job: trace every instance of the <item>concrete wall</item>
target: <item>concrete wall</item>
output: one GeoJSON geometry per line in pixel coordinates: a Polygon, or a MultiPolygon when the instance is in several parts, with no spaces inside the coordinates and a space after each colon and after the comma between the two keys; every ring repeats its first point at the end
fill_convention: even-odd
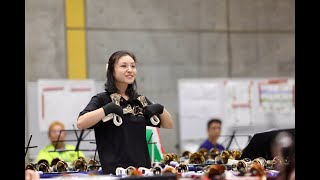
{"type": "MultiPolygon", "coordinates": [[[[295,5],[293,0],[119,0],[87,0],[85,4],[87,45],[87,67],[88,77],[100,81],[105,81],[104,65],[113,52],[120,49],[128,50],[134,53],[138,59],[138,90],[153,101],[163,104],[171,113],[175,122],[175,128],[171,130],[161,129],[160,132],[165,151],[177,153],[179,117],[177,93],[177,82],[178,78],[225,77],[295,77],[295,5]]],[[[27,0],[26,5],[26,81],[35,81],[39,78],[67,78],[64,0],[27,0]]]]}

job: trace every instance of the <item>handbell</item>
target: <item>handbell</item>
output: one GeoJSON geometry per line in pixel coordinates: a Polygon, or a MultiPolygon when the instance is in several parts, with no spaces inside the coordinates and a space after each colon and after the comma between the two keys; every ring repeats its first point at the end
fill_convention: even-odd
{"type": "Polygon", "coordinates": [[[266,180],[266,174],[263,166],[259,163],[253,163],[250,167],[249,172],[250,172],[252,176],[258,176],[262,177],[262,180],[266,180]]]}
{"type": "Polygon", "coordinates": [[[171,161],[174,161],[178,162],[178,159],[176,155],[171,153],[165,153],[162,161],[164,164],[169,165],[171,161]]]}
{"type": "Polygon", "coordinates": [[[37,171],[36,164],[30,163],[29,163],[25,166],[25,170],[29,169],[32,170],[37,171]]]}
{"type": "MultiPolygon", "coordinates": [[[[140,96],[137,98],[143,107],[147,106],[148,104],[148,103],[145,97],[144,96],[140,96]]],[[[160,119],[155,115],[151,117],[150,120],[151,123],[156,126],[157,125],[160,123],[160,119]]]]}
{"type": "Polygon", "coordinates": [[[59,163],[60,159],[58,158],[54,158],[51,162],[50,166],[52,167],[56,165],[58,161],[59,163]]]}
{"type": "Polygon", "coordinates": [[[203,164],[205,163],[205,159],[203,155],[202,154],[198,152],[193,152],[195,153],[192,153],[189,159],[189,164],[203,164]]]}
{"type": "Polygon", "coordinates": [[[209,157],[209,159],[216,159],[214,158],[220,154],[220,153],[219,149],[214,147],[210,149],[208,153],[209,157]]]}
{"type": "Polygon", "coordinates": [[[243,158],[242,160],[249,164],[253,163],[252,162],[251,159],[247,158],[243,158]]]}
{"type": "Polygon", "coordinates": [[[248,172],[249,168],[249,164],[250,166],[249,162],[248,162],[244,160],[239,160],[237,164],[237,169],[240,173],[244,174],[244,173],[248,172]]]}
{"type": "MultiPolygon", "coordinates": [[[[120,106],[121,95],[117,93],[114,93],[110,95],[110,97],[112,101],[113,102],[117,105],[120,106]]],[[[116,126],[120,126],[123,122],[122,118],[118,115],[114,114],[113,115],[113,122],[116,126]]]]}
{"type": "Polygon", "coordinates": [[[121,167],[117,167],[115,173],[117,176],[122,176],[126,175],[126,169],[125,169],[121,167]]]}
{"type": "Polygon", "coordinates": [[[88,170],[93,171],[93,170],[98,171],[99,167],[98,164],[99,164],[97,160],[91,159],[90,159],[87,164],[87,166],[88,170]]]}
{"type": "Polygon", "coordinates": [[[180,164],[175,167],[178,174],[179,173],[183,173],[188,172],[188,165],[182,163],[180,164]]]}
{"type": "Polygon", "coordinates": [[[150,169],[143,167],[139,167],[138,169],[143,175],[148,174],[149,174],[150,170],[150,169]]]}
{"type": "Polygon", "coordinates": [[[273,160],[267,160],[266,163],[266,167],[264,167],[268,170],[273,170],[274,168],[274,164],[273,160]]]}
{"type": "Polygon", "coordinates": [[[262,157],[261,157],[254,159],[252,162],[252,163],[256,163],[260,165],[264,168],[267,166],[267,161],[262,157]]]}
{"type": "Polygon", "coordinates": [[[228,151],[224,150],[221,154],[221,158],[222,164],[227,164],[230,154],[228,151]]]}
{"type": "Polygon", "coordinates": [[[38,165],[42,163],[43,162],[47,164],[49,167],[49,162],[45,159],[40,159],[37,163],[38,165]]]}
{"type": "Polygon", "coordinates": [[[237,163],[233,163],[231,166],[232,171],[237,171],[237,163]]]}
{"type": "Polygon", "coordinates": [[[134,175],[132,173],[138,169],[134,168],[136,167],[130,166],[128,167],[127,167],[125,171],[127,173],[125,174],[129,176],[134,175]]]}
{"type": "Polygon", "coordinates": [[[212,165],[207,166],[204,172],[204,176],[208,177],[210,179],[216,179],[216,177],[220,177],[217,179],[223,179],[225,170],[226,170],[224,165],[216,164],[212,165]]]}
{"type": "Polygon", "coordinates": [[[241,151],[237,150],[233,150],[232,152],[231,150],[231,153],[235,160],[239,160],[242,154],[241,151]]]}
{"type": "Polygon", "coordinates": [[[74,169],[75,171],[79,171],[83,172],[87,171],[87,163],[84,159],[80,158],[76,160],[75,159],[74,165],[74,169]]]}
{"type": "Polygon", "coordinates": [[[67,172],[68,170],[68,165],[65,161],[61,160],[60,161],[59,160],[55,166],[57,171],[58,172],[67,172]]]}
{"type": "Polygon", "coordinates": [[[179,162],[179,158],[177,154],[173,153],[171,153],[173,158],[173,161],[178,162],[179,162]]]}
{"type": "Polygon", "coordinates": [[[209,157],[209,154],[207,153],[209,153],[207,149],[205,148],[201,148],[197,151],[200,153],[204,156],[204,157],[206,161],[209,157]]]}
{"type": "Polygon", "coordinates": [[[185,151],[182,153],[182,157],[186,158],[184,159],[189,159],[189,158],[191,154],[191,152],[189,151],[185,151]]]}
{"type": "Polygon", "coordinates": [[[51,171],[50,170],[49,165],[47,163],[43,162],[41,162],[38,166],[38,171],[47,172],[51,171]]]}
{"type": "Polygon", "coordinates": [[[160,175],[162,172],[162,167],[161,166],[157,164],[158,165],[155,165],[152,169],[153,174],[156,175],[160,175]]]}
{"type": "Polygon", "coordinates": [[[223,164],[224,160],[223,162],[222,157],[221,155],[217,155],[215,158],[216,165],[217,164],[223,164]]]}

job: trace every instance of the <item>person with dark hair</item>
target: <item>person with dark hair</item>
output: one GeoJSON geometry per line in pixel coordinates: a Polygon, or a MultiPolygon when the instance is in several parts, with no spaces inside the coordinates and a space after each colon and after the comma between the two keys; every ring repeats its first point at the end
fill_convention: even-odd
{"type": "Polygon", "coordinates": [[[160,104],[154,103],[144,96],[137,93],[137,85],[136,81],[137,69],[137,61],[135,55],[126,51],[117,51],[110,56],[106,69],[107,82],[105,84],[105,91],[94,95],[83,111],[80,112],[77,121],[77,127],[80,129],[93,128],[94,130],[97,148],[103,174],[115,174],[116,168],[119,167],[126,168],[130,166],[139,167],[151,168],[151,164],[146,137],[146,126],[166,128],[173,128],[173,121],[169,112],[160,104]]]}
{"type": "Polygon", "coordinates": [[[217,143],[217,141],[221,133],[221,128],[222,122],[220,119],[214,118],[212,119],[210,119],[207,124],[207,130],[208,138],[200,145],[199,149],[205,148],[206,149],[209,151],[213,148],[217,148],[221,152],[225,149],[223,145],[217,143]]]}

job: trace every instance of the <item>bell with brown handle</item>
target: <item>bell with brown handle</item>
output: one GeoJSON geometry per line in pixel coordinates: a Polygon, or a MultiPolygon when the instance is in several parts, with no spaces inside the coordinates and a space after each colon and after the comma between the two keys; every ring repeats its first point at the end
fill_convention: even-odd
{"type": "MultiPolygon", "coordinates": [[[[156,124],[157,126],[160,122],[159,118],[155,115],[151,117],[150,120],[152,124],[156,126],[156,124]]],[[[147,106],[148,104],[148,103],[145,97],[143,96],[139,96],[137,99],[139,100],[143,107],[147,106]]]]}

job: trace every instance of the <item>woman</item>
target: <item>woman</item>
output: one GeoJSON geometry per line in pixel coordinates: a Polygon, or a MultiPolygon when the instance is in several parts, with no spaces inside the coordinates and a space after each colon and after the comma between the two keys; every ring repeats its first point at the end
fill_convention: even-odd
{"type": "Polygon", "coordinates": [[[151,163],[146,140],[146,126],[150,126],[166,128],[173,128],[173,121],[169,112],[161,104],[153,104],[146,98],[138,94],[136,90],[136,77],[137,73],[136,64],[136,58],[132,53],[124,51],[118,51],[112,54],[107,65],[107,81],[105,85],[105,92],[100,93],[92,97],[90,101],[83,111],[79,115],[77,122],[78,129],[94,128],[96,143],[103,174],[114,174],[117,167],[127,168],[129,166],[151,168],[151,163]]]}

